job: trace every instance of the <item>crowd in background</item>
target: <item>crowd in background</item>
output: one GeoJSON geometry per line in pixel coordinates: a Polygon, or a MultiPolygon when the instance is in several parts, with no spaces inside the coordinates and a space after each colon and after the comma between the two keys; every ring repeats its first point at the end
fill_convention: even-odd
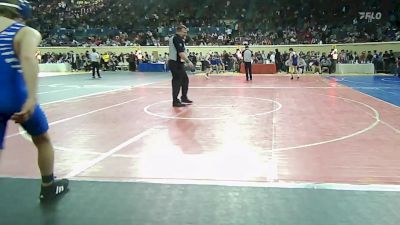
{"type": "MultiPolygon", "coordinates": [[[[32,0],[34,17],[28,24],[40,31],[44,36],[41,46],[82,46],[86,47],[103,46],[162,46],[167,45],[178,24],[184,24],[190,28],[187,40],[189,45],[207,46],[214,45],[267,45],[322,44],[400,41],[400,5],[396,0],[352,1],[340,0],[328,2],[321,0],[298,0],[296,4],[289,0],[252,0],[244,1],[224,0],[220,1],[202,0],[160,0],[138,1],[112,0],[32,0]],[[370,18],[366,18],[365,12],[373,13],[370,18]]],[[[308,52],[299,54],[306,64],[304,71],[312,71],[312,65],[321,65],[328,72],[333,72],[336,63],[373,63],[377,71],[392,71],[396,62],[393,52],[361,52],[341,51],[334,60],[331,53],[308,52]]],[[[166,62],[168,55],[155,55],[138,51],[127,54],[107,53],[102,55],[101,66],[104,70],[128,69],[134,71],[140,62],[166,62]]],[[[190,53],[190,58],[199,64],[201,69],[205,69],[203,61],[208,60],[216,71],[237,71],[241,60],[239,53],[215,52],[207,54],[190,53]]],[[[42,63],[71,63],[74,70],[88,70],[90,66],[88,54],[78,54],[71,52],[67,54],[44,53],[41,57],[42,63]]],[[[287,52],[255,52],[254,63],[276,63],[278,71],[286,71],[287,52]]]]}
{"type": "MultiPolygon", "coordinates": [[[[359,53],[347,50],[341,50],[337,52],[316,52],[312,51],[308,52],[297,52],[300,57],[300,62],[304,67],[302,72],[315,71],[315,67],[321,67],[321,72],[325,72],[329,73],[334,72],[336,63],[343,64],[358,64],[373,63],[375,67],[376,72],[392,72],[396,70],[396,65],[399,61],[392,50],[383,52],[377,51],[364,51],[359,53]]],[[[146,52],[136,51],[128,54],[108,52],[101,54],[101,60],[100,65],[102,70],[114,71],[119,70],[124,70],[137,71],[139,63],[165,63],[168,59],[168,53],[155,55],[146,52]]],[[[209,63],[214,71],[218,73],[227,71],[232,72],[239,71],[239,66],[243,58],[240,50],[238,48],[235,52],[210,52],[205,54],[194,52],[189,52],[189,59],[196,65],[198,65],[198,69],[204,71],[209,63]]],[[[41,63],[70,63],[74,71],[82,70],[87,71],[91,70],[89,56],[89,51],[80,54],[72,52],[58,54],[49,52],[36,54],[41,63]]],[[[278,71],[285,72],[289,69],[287,63],[289,59],[289,52],[285,51],[281,52],[276,49],[275,51],[265,52],[267,51],[256,51],[253,55],[253,63],[258,64],[276,64],[278,71]]]]}
{"type": "Polygon", "coordinates": [[[191,36],[190,41],[192,45],[217,45],[258,44],[262,45],[281,44],[301,44],[369,42],[380,41],[393,41],[400,40],[400,5],[397,0],[350,1],[340,0],[327,2],[322,0],[298,0],[296,4],[288,0],[252,0],[244,1],[224,0],[220,1],[200,0],[160,0],[138,1],[112,0],[31,0],[34,7],[34,19],[28,23],[43,33],[44,39],[41,46],[57,46],[61,45],[76,46],[93,46],[166,45],[170,35],[174,33],[174,28],[177,24],[182,23],[189,27],[191,36]],[[374,18],[362,18],[360,12],[374,12],[374,18]]]}

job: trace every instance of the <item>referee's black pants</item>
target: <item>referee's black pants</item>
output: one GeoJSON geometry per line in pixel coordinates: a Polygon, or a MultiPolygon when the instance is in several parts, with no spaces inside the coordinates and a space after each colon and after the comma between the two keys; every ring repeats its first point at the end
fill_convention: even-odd
{"type": "Polygon", "coordinates": [[[101,77],[99,72],[99,68],[100,66],[99,62],[93,62],[91,63],[92,67],[92,76],[95,77],[95,71],[97,71],[97,76],[100,77],[101,77]]]}
{"type": "Polygon", "coordinates": [[[187,96],[189,84],[189,80],[186,72],[184,68],[184,64],[173,60],[168,60],[168,65],[171,71],[172,75],[172,92],[173,102],[175,103],[180,102],[178,97],[181,87],[182,89],[182,95],[181,99],[185,100],[185,99],[189,98],[187,96]]]}
{"type": "Polygon", "coordinates": [[[244,62],[245,66],[244,64],[245,68],[246,76],[246,80],[250,80],[248,79],[252,80],[252,63],[250,62],[244,62]]]}

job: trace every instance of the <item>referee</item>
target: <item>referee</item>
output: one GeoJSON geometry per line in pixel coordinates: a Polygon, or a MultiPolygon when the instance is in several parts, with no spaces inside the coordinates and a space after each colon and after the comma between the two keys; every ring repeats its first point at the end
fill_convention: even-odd
{"type": "Polygon", "coordinates": [[[171,71],[172,75],[172,87],[173,107],[185,107],[187,103],[192,105],[193,101],[189,100],[187,95],[188,93],[189,79],[186,72],[184,67],[184,63],[187,63],[190,68],[194,68],[193,64],[188,58],[185,52],[185,48],[184,39],[186,38],[188,30],[186,26],[182,25],[178,25],[176,32],[176,35],[169,39],[169,56],[168,65],[171,71]],[[180,101],[178,97],[181,87],[182,91],[181,99],[180,101]]]}
{"type": "Polygon", "coordinates": [[[95,71],[96,69],[97,73],[98,78],[101,78],[99,71],[100,63],[100,55],[95,51],[97,50],[93,48],[92,51],[93,52],[89,55],[92,67],[92,76],[93,80],[95,77],[95,71]]]}
{"type": "Polygon", "coordinates": [[[251,80],[252,80],[252,60],[253,54],[251,50],[250,51],[248,44],[247,46],[246,44],[245,49],[242,54],[243,56],[244,63],[246,74],[246,81],[251,80]]]}

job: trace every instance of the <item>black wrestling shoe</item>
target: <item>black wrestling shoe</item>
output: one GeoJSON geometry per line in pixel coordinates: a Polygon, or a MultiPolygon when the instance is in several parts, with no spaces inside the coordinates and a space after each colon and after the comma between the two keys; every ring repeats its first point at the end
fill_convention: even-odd
{"type": "Polygon", "coordinates": [[[60,196],[64,194],[68,191],[69,180],[65,179],[61,179],[63,180],[56,180],[49,186],[42,186],[41,189],[40,195],[39,197],[41,202],[49,201],[53,200],[60,196]]]}

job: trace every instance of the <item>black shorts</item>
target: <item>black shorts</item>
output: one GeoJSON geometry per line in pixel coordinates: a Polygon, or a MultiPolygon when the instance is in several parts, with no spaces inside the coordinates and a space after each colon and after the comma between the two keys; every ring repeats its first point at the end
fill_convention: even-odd
{"type": "Polygon", "coordinates": [[[204,61],[204,66],[207,68],[211,68],[211,65],[209,61],[204,61]]]}

